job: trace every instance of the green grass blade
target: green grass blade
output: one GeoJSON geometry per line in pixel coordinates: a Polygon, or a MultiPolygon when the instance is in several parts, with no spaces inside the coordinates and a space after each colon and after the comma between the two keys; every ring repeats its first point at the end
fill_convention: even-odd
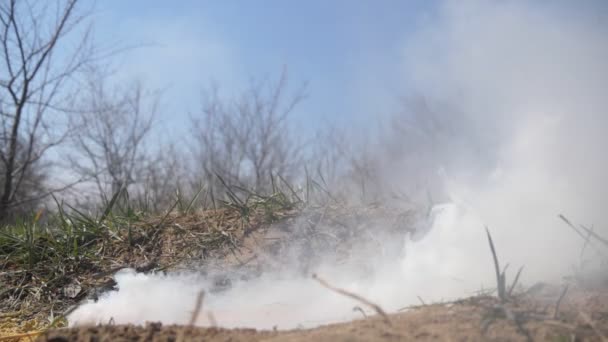
{"type": "Polygon", "coordinates": [[[99,223],[101,223],[105,221],[105,220],[111,212],[119,197],[123,190],[123,188],[121,188],[115,192],[112,197],[110,201],[107,205],[101,216],[99,220],[99,223]]]}

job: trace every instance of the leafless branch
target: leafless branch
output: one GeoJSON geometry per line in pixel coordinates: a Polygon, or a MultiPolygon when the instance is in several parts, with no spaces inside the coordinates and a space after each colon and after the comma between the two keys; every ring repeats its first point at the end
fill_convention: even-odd
{"type": "Polygon", "coordinates": [[[19,203],[30,203],[46,196],[52,188],[45,189],[42,180],[40,168],[45,154],[66,140],[69,128],[62,131],[56,123],[62,114],[66,114],[59,109],[70,95],[69,83],[80,70],[91,61],[95,52],[89,48],[90,29],[78,34],[78,30],[89,17],[79,9],[78,0],[66,0],[53,3],[10,0],[0,4],[0,76],[0,112],[2,113],[1,128],[3,143],[0,148],[0,220],[6,219],[9,208],[13,208],[19,203]],[[67,36],[80,35],[79,43],[73,48],[68,48],[63,43],[67,36]],[[59,49],[63,57],[60,61],[52,58],[59,49]],[[35,192],[28,194],[26,190],[35,192]]]}

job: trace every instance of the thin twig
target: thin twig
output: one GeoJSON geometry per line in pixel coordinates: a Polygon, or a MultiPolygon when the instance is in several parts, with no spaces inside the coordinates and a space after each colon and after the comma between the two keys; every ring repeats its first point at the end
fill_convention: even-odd
{"type": "Polygon", "coordinates": [[[195,305],[194,310],[192,313],[191,318],[189,324],[189,326],[194,326],[202,309],[203,302],[204,296],[204,291],[202,290],[198,293],[195,305]]]}
{"type": "MultiPolygon", "coordinates": [[[[585,243],[583,245],[581,249],[580,256],[581,260],[584,256],[584,253],[586,249],[590,242],[591,236],[591,235],[589,232],[586,237],[585,243]]],[[[592,232],[594,229],[593,225],[590,229],[592,232]]]]}
{"type": "Polygon", "coordinates": [[[370,307],[376,311],[384,320],[387,325],[392,326],[392,323],[389,317],[383,309],[378,305],[358,295],[342,289],[334,287],[328,283],[324,280],[320,278],[315,274],[313,274],[312,278],[317,281],[323,286],[333,291],[353,299],[358,301],[370,307]]]}
{"type": "Polygon", "coordinates": [[[592,230],[582,225],[580,227],[586,232],[604,245],[604,247],[608,247],[608,240],[599,235],[592,230]]]}
{"type": "Polygon", "coordinates": [[[561,303],[567,292],[569,288],[569,285],[566,285],[560,296],[557,301],[556,304],[554,312],[553,318],[556,319],[558,318],[559,310],[561,303]]]}
{"type": "Polygon", "coordinates": [[[579,229],[566,218],[563,214],[559,214],[558,217],[563,221],[573,230],[579,235],[582,239],[587,240],[583,233],[579,231],[579,229]]]}
{"type": "Polygon", "coordinates": [[[209,322],[211,327],[217,327],[218,325],[217,321],[214,314],[210,311],[207,314],[209,322]]]}
{"type": "MultiPolygon", "coordinates": [[[[599,254],[607,255],[601,251],[594,243],[591,243],[591,239],[587,237],[573,224],[563,215],[561,214],[557,216],[563,221],[573,230],[590,246],[599,254]]],[[[589,236],[593,236],[597,240],[605,244],[605,246],[608,246],[608,241],[604,239],[595,233],[593,231],[581,226],[581,230],[582,229],[587,232],[589,236]]]]}
{"type": "Polygon", "coordinates": [[[359,306],[355,306],[354,308],[353,306],[353,311],[360,312],[366,320],[367,316],[363,309],[359,306]]]}
{"type": "Polygon", "coordinates": [[[510,298],[514,289],[517,284],[521,274],[524,268],[524,266],[521,266],[518,271],[510,288],[509,287],[508,295],[510,298]]]}

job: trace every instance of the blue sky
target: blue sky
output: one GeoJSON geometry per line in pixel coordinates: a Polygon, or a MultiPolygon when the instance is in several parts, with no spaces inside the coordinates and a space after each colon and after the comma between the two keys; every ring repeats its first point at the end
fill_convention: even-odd
{"type": "Polygon", "coordinates": [[[364,113],[382,114],[390,110],[403,88],[399,71],[406,37],[431,15],[436,4],[432,1],[348,1],[344,0],[328,1],[183,1],[105,0],[96,2],[95,26],[97,39],[106,44],[131,45],[146,45],[119,55],[116,61],[120,77],[141,79],[150,88],[166,88],[163,98],[162,124],[176,133],[188,128],[188,112],[198,110],[201,89],[215,81],[228,93],[244,88],[250,78],[277,77],[285,64],[288,69],[291,85],[295,88],[304,82],[308,83],[308,98],[298,109],[294,118],[300,123],[312,128],[325,121],[341,124],[355,120],[364,113]]]}
{"type": "MultiPolygon", "coordinates": [[[[293,115],[299,126],[312,130],[326,122],[343,125],[366,120],[399,110],[399,97],[407,93],[409,87],[406,48],[412,38],[425,37],[418,32],[448,25],[450,16],[442,16],[442,9],[460,7],[472,9],[490,4],[495,7],[505,4],[521,4],[552,16],[559,15],[565,21],[592,18],[601,26],[608,14],[608,3],[604,0],[591,0],[576,2],[566,0],[510,1],[477,1],[385,0],[381,1],[313,0],[307,1],[285,0],[248,1],[242,0],[185,0],[172,2],[156,0],[96,0],[94,17],[97,37],[100,43],[127,46],[141,44],[145,46],[121,54],[114,60],[120,78],[126,80],[139,79],[152,89],[165,89],[159,127],[169,128],[173,135],[179,136],[187,131],[189,113],[197,111],[200,105],[201,91],[213,81],[218,83],[224,93],[233,93],[247,86],[249,78],[278,77],[283,66],[287,66],[293,89],[307,81],[309,96],[293,115]]],[[[431,51],[429,64],[442,56],[451,46],[437,46],[431,51]]],[[[434,42],[418,42],[424,46],[434,42]]],[[[476,38],[471,34],[471,44],[476,38]]]]}

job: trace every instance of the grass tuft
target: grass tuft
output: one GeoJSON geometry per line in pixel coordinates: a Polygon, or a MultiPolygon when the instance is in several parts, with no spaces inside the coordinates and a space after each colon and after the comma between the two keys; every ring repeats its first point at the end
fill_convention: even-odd
{"type": "Polygon", "coordinates": [[[508,268],[509,264],[508,264],[501,270],[495,246],[490,232],[487,226],[485,228],[490,248],[492,254],[495,272],[496,276],[497,288],[497,295],[501,302],[504,303],[508,301],[512,296],[513,291],[517,284],[519,280],[521,274],[523,270],[523,266],[519,268],[517,273],[512,284],[507,291],[506,280],[506,272],[508,268]]]}

